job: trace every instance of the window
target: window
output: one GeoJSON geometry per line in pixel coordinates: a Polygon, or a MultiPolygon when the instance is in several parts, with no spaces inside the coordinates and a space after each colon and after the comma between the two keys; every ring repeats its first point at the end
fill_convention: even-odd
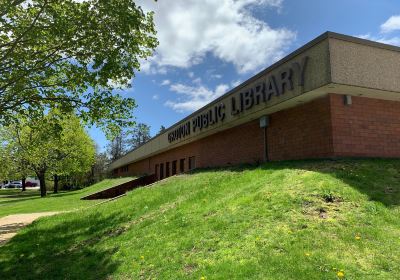
{"type": "Polygon", "coordinates": [[[155,167],[155,178],[158,179],[158,174],[159,164],[156,164],[155,167]]]}
{"type": "Polygon", "coordinates": [[[172,163],[172,175],[175,175],[177,172],[177,160],[174,160],[172,163]]]}
{"type": "Polygon", "coordinates": [[[166,177],[169,177],[170,175],[170,162],[167,162],[166,165],[166,177]]]}
{"type": "Polygon", "coordinates": [[[183,173],[185,170],[185,159],[183,158],[184,159],[180,159],[180,173],[183,173]]]}
{"type": "Polygon", "coordinates": [[[128,172],[128,166],[123,166],[125,167],[121,167],[120,170],[121,173],[125,173],[128,172]]]}
{"type": "Polygon", "coordinates": [[[164,165],[162,162],[160,165],[160,179],[163,179],[164,177],[164,165]]]}
{"type": "Polygon", "coordinates": [[[193,156],[194,157],[189,157],[189,170],[195,169],[196,168],[195,157],[193,156]]]}

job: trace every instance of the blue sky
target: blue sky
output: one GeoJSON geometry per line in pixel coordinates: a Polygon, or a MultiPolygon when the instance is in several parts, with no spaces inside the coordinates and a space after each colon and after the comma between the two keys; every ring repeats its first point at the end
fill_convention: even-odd
{"type": "MultiPolygon", "coordinates": [[[[143,0],[139,2],[145,10],[155,10],[155,20],[160,44],[152,58],[142,63],[142,69],[132,81],[132,88],[121,91],[123,95],[135,98],[138,106],[134,113],[137,122],[143,122],[151,126],[151,136],[156,135],[161,125],[168,127],[194,111],[260,71],[279,59],[326,31],[332,31],[391,44],[400,45],[400,0],[337,0],[333,1],[311,0],[181,0],[170,1],[166,0],[153,1],[143,0]]],[[[107,143],[103,133],[98,128],[90,128],[89,133],[102,149],[107,143]]]]}

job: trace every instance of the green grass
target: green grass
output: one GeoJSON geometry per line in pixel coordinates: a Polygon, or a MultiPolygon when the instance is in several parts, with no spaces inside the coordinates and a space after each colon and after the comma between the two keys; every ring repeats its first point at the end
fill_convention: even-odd
{"type": "Polygon", "coordinates": [[[67,211],[89,206],[99,202],[95,200],[80,200],[80,198],[87,195],[112,186],[128,181],[133,178],[120,178],[118,179],[108,179],[86,188],[74,191],[65,192],[61,192],[57,194],[48,193],[47,197],[41,199],[39,190],[28,190],[24,192],[16,189],[0,189],[0,217],[6,216],[12,214],[52,211],[67,211]]]}
{"type": "Polygon", "coordinates": [[[149,188],[136,189],[123,198],[88,209],[41,219],[24,229],[8,243],[0,248],[0,279],[202,279],[315,279],[337,279],[337,270],[343,270],[347,279],[400,279],[400,160],[340,160],[336,161],[308,161],[273,163],[252,167],[199,171],[192,174],[170,178],[149,188]]]}

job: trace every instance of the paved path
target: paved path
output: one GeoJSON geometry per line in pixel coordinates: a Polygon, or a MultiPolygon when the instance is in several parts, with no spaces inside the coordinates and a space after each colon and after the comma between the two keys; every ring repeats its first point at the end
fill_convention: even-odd
{"type": "Polygon", "coordinates": [[[39,213],[19,214],[10,215],[2,218],[0,218],[0,245],[5,243],[14,236],[16,235],[18,230],[25,226],[31,224],[35,220],[41,217],[54,215],[61,212],[43,212],[39,213]]]}

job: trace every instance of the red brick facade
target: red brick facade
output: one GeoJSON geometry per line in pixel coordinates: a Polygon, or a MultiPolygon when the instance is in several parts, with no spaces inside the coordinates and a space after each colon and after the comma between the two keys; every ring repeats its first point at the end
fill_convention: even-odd
{"type": "MultiPolygon", "coordinates": [[[[293,108],[274,113],[270,117],[270,124],[267,130],[267,139],[268,155],[270,160],[279,160],[313,158],[344,157],[400,157],[400,102],[382,100],[359,97],[352,97],[352,105],[345,105],[343,95],[331,94],[327,96],[293,108]]],[[[171,150],[159,154],[129,165],[128,171],[122,172],[122,168],[116,170],[115,175],[120,176],[126,175],[155,174],[160,178],[160,165],[163,164],[163,177],[174,174],[173,169],[177,172],[189,170],[189,158],[194,157],[196,168],[200,168],[231,165],[243,163],[256,163],[264,160],[264,130],[259,127],[259,121],[255,120],[215,134],[171,150]],[[184,160],[184,166],[181,170],[181,160],[184,160]]]]}
{"type": "Polygon", "coordinates": [[[333,138],[334,156],[339,157],[400,157],[400,102],[359,97],[352,97],[352,104],[348,106],[343,105],[343,96],[337,95],[330,95],[333,138]]]}
{"type": "Polygon", "coordinates": [[[270,160],[302,159],[307,158],[322,158],[332,156],[333,151],[332,142],[332,135],[330,109],[330,98],[324,97],[313,101],[293,108],[275,113],[270,116],[270,125],[268,128],[268,151],[270,160]]]}
{"type": "Polygon", "coordinates": [[[191,168],[200,168],[231,165],[243,163],[256,163],[264,160],[263,153],[264,146],[263,143],[264,136],[263,131],[259,126],[258,120],[256,120],[224,131],[199,140],[165,152],[155,156],[130,164],[127,172],[119,172],[115,175],[120,176],[134,174],[134,175],[155,173],[160,178],[160,164],[164,165],[164,178],[167,174],[166,168],[169,161],[169,175],[173,175],[172,169],[174,160],[176,160],[176,173],[180,173],[180,170],[187,171],[190,169],[189,162],[189,158],[195,157],[195,165],[191,168]],[[181,161],[183,159],[185,164],[181,170],[181,161]],[[158,165],[158,169],[156,173],[156,165],[158,165]]]}

